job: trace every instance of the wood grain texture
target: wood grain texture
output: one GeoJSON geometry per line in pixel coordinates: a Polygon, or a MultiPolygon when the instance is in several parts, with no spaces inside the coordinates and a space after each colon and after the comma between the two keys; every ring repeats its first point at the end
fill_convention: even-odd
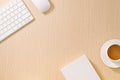
{"type": "MultiPolygon", "coordinates": [[[[110,39],[114,39],[115,38],[120,39],[120,5],[120,0],[51,0],[52,4],[52,8],[48,13],[44,14],[38,11],[32,3],[31,0],[24,0],[24,1],[32,13],[35,18],[35,21],[34,21],[1,43],[0,44],[0,80],[65,80],[63,76],[60,71],[61,68],[75,59],[79,57],[83,54],[86,54],[92,63],[102,80],[120,80],[120,69],[111,69],[105,66],[101,60],[100,57],[100,49],[104,42],[110,39]]],[[[0,5],[6,4],[9,0],[0,0],[0,5]]]]}

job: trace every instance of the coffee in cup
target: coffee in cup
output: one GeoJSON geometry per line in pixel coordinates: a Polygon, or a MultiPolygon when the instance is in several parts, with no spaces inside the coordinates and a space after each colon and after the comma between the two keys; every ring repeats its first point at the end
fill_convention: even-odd
{"type": "Polygon", "coordinates": [[[113,45],[109,47],[108,50],[108,57],[113,60],[119,60],[120,58],[120,46],[118,45],[113,45]]]}

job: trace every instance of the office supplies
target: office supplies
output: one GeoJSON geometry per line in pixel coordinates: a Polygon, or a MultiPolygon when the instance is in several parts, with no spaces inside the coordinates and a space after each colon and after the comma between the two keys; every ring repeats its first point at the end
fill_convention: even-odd
{"type": "Polygon", "coordinates": [[[88,59],[84,54],[83,56],[74,61],[65,67],[61,69],[62,72],[66,80],[101,80],[92,66],[88,59]]]}
{"type": "Polygon", "coordinates": [[[29,23],[33,20],[33,17],[27,8],[22,0],[14,0],[12,1],[5,7],[1,9],[0,10],[0,41],[4,40],[6,38],[11,35],[11,34],[15,32],[24,26],[29,23]]]}
{"type": "Polygon", "coordinates": [[[44,12],[48,11],[51,5],[50,4],[48,0],[32,0],[32,1],[37,8],[42,12],[44,12]]]}
{"type": "Polygon", "coordinates": [[[120,47],[120,40],[116,39],[112,39],[114,40],[110,40],[106,42],[105,42],[101,48],[101,53],[100,51],[101,55],[100,53],[101,57],[101,58],[104,64],[109,67],[112,68],[119,68],[120,66],[120,60],[111,60],[108,56],[108,50],[110,46],[115,45],[119,45],[120,47]]]}

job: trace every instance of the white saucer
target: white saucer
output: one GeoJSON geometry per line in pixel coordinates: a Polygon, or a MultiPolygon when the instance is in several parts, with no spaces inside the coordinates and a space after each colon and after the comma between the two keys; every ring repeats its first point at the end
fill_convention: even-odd
{"type": "Polygon", "coordinates": [[[101,51],[101,58],[105,65],[111,68],[120,68],[120,64],[116,64],[110,61],[110,60],[107,55],[108,47],[109,49],[110,45],[116,44],[120,45],[120,40],[113,39],[115,40],[110,40],[108,41],[102,46],[101,51]]]}

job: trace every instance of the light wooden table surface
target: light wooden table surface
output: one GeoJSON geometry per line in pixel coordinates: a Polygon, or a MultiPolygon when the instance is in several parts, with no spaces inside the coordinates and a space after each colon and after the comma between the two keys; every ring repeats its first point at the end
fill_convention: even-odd
{"type": "MultiPolygon", "coordinates": [[[[61,68],[80,56],[84,54],[86,54],[92,63],[102,80],[120,80],[120,69],[112,69],[105,66],[101,60],[100,55],[100,49],[104,42],[110,39],[114,39],[115,38],[120,39],[120,0],[51,0],[52,4],[52,8],[51,9],[48,13],[44,14],[43,14],[37,10],[31,1],[32,0],[24,0],[24,1],[36,19],[31,23],[1,43],[0,44],[0,80],[65,80],[61,72],[60,71],[61,68]]],[[[0,0],[0,5],[3,6],[3,5],[8,3],[10,1],[8,0],[0,0]]]]}

